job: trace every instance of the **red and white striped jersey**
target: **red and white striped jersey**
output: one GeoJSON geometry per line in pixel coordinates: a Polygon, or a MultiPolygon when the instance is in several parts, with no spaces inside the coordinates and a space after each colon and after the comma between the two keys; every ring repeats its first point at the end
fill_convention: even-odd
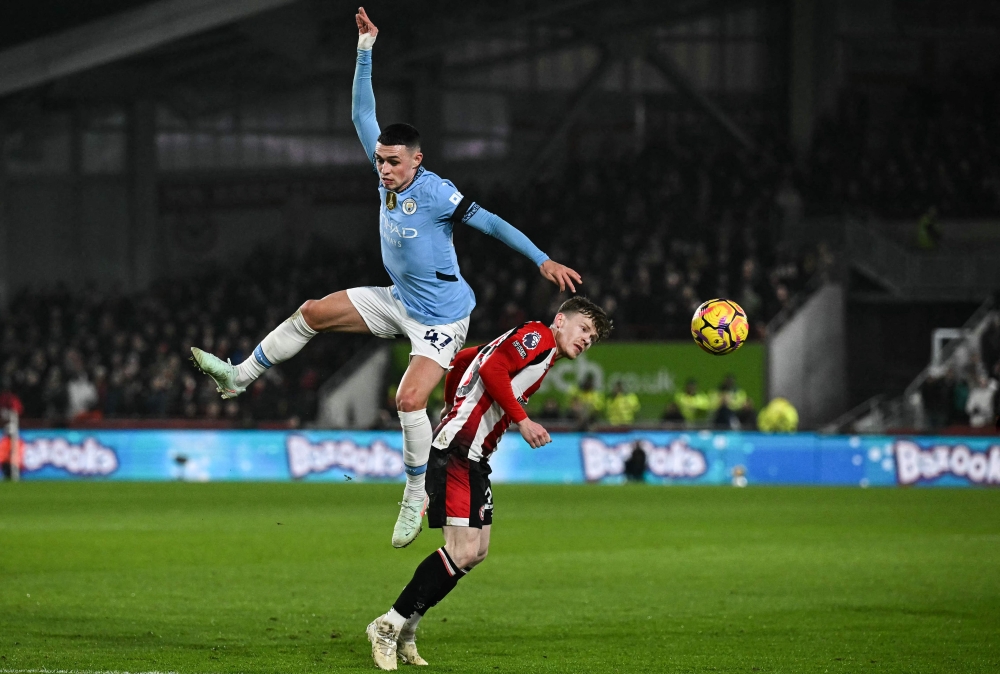
{"type": "Polygon", "coordinates": [[[549,327],[539,322],[529,322],[503,335],[487,345],[463,350],[454,359],[445,386],[446,402],[452,406],[436,430],[433,446],[457,452],[462,456],[476,461],[485,460],[494,452],[500,439],[509,426],[528,418],[523,408],[533,393],[537,391],[557,355],[555,340],[549,327]]]}

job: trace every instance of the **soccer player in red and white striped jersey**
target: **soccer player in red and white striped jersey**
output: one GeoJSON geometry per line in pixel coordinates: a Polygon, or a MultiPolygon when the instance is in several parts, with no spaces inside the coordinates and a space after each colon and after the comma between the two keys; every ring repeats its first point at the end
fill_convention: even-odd
{"type": "Polygon", "coordinates": [[[550,326],[540,322],[528,322],[481,347],[468,348],[456,354],[445,382],[446,411],[436,431],[427,472],[428,526],[443,529],[445,545],[423,560],[390,611],[371,622],[367,630],[376,664],[383,669],[396,669],[397,657],[405,663],[426,664],[416,651],[415,630],[424,613],[443,599],[470,570],[485,559],[489,545],[493,508],[489,459],[507,428],[514,423],[529,446],[536,449],[552,441],[546,429],[529,418],[524,408],[554,362],[561,358],[574,359],[609,334],[612,326],[604,311],[586,298],[575,297],[563,303],[550,326]]]}

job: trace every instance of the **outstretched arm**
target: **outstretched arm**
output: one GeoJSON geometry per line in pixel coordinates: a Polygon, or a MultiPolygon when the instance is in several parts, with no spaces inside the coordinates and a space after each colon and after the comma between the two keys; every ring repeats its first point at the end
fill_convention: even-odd
{"type": "Polygon", "coordinates": [[[378,30],[368,18],[363,7],[359,9],[356,19],[359,32],[359,37],[356,68],[352,96],[352,119],[369,161],[374,162],[373,158],[376,144],[380,131],[375,112],[375,99],[371,81],[372,49],[378,30]]]}
{"type": "Polygon", "coordinates": [[[500,217],[473,203],[463,219],[466,223],[475,228],[498,239],[513,249],[532,260],[539,268],[540,272],[545,278],[559,286],[562,292],[568,287],[572,292],[577,292],[574,283],[582,283],[582,279],[576,271],[552,260],[532,243],[528,237],[500,217]]]}

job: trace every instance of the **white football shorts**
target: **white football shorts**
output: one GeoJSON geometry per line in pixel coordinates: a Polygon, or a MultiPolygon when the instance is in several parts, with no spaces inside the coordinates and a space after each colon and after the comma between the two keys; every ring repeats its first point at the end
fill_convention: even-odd
{"type": "Polygon", "coordinates": [[[447,370],[455,355],[463,346],[466,339],[469,325],[469,317],[449,324],[430,326],[421,323],[409,317],[403,304],[392,295],[393,286],[387,287],[360,287],[347,290],[348,297],[360,314],[373,335],[387,339],[405,336],[411,341],[411,357],[417,355],[430,358],[447,370]]]}

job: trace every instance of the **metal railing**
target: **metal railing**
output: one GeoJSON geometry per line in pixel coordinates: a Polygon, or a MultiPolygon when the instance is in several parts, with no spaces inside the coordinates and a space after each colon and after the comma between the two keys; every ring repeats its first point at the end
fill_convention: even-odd
{"type": "Polygon", "coordinates": [[[960,329],[964,337],[951,342],[942,350],[939,363],[930,363],[914,378],[901,395],[889,398],[881,394],[863,402],[821,430],[826,433],[861,432],[879,433],[891,428],[907,428],[922,429],[924,425],[924,413],[920,390],[929,377],[935,365],[952,365],[959,351],[974,346],[974,340],[978,340],[987,321],[995,310],[996,300],[992,296],[985,300],[960,329]]]}

